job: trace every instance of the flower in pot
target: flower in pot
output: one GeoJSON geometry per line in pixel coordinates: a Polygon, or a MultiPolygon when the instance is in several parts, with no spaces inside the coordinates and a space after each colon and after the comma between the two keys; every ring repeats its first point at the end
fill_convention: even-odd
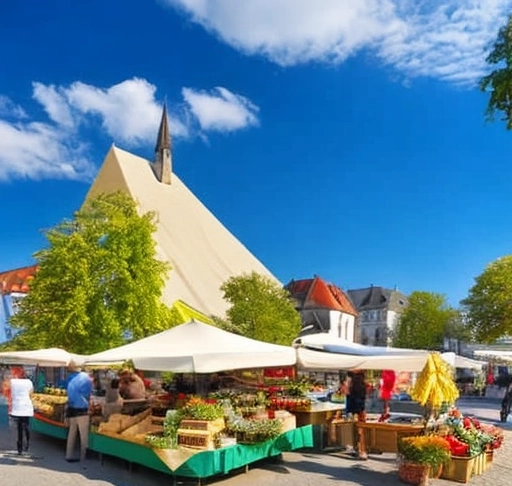
{"type": "Polygon", "coordinates": [[[442,466],[450,461],[450,446],[444,438],[436,435],[428,435],[424,436],[415,436],[401,437],[398,442],[398,450],[401,461],[399,471],[399,478],[410,484],[419,484],[423,485],[427,484],[429,476],[432,472],[439,471],[442,466]]]}

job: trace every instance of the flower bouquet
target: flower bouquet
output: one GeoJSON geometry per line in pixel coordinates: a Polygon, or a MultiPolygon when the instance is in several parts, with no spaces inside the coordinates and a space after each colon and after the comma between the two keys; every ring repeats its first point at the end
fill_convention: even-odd
{"type": "Polygon", "coordinates": [[[450,447],[448,443],[444,438],[437,435],[428,435],[424,436],[413,436],[401,437],[398,442],[398,450],[400,459],[399,472],[399,476],[401,480],[410,484],[427,484],[431,472],[437,471],[450,461],[450,447]]]}

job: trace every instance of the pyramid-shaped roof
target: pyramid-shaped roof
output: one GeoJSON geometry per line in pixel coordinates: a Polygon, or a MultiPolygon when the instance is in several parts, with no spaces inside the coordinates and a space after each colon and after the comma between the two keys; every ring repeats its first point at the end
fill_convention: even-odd
{"type": "Polygon", "coordinates": [[[153,211],[157,214],[157,230],[154,235],[157,245],[158,258],[169,262],[172,267],[161,299],[169,306],[180,300],[207,315],[224,316],[229,304],[223,299],[220,287],[228,278],[246,273],[256,272],[277,280],[263,264],[214,216],[173,172],[170,184],[161,183],[157,179],[150,163],[145,159],[113,146],[106,157],[100,170],[88,193],[87,198],[120,190],[127,192],[137,203],[142,213],[153,211]]]}

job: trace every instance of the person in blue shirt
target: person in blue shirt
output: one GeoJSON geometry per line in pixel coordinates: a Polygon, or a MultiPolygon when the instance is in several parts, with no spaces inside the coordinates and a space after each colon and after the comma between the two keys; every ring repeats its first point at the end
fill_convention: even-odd
{"type": "Polygon", "coordinates": [[[68,377],[66,381],[66,387],[68,399],[67,414],[68,422],[69,426],[66,447],[66,453],[65,457],[67,462],[76,462],[85,460],[88,443],[89,425],[90,421],[89,412],[89,404],[92,392],[93,381],[88,374],[82,370],[75,362],[71,361],[68,366],[68,377]],[[78,459],[74,453],[76,444],[77,434],[79,437],[79,447],[80,451],[78,459]]]}

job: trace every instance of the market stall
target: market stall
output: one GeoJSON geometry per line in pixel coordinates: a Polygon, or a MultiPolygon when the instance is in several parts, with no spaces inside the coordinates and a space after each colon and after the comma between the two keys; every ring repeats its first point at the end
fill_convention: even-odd
{"type": "MultiPolygon", "coordinates": [[[[32,377],[36,391],[40,392],[33,395],[35,415],[54,422],[62,424],[63,431],[59,432],[59,436],[65,435],[66,431],[63,427],[64,417],[64,408],[67,401],[64,390],[58,388],[57,382],[49,386],[48,381],[57,381],[60,374],[59,369],[65,367],[72,361],[83,364],[85,357],[82,355],[70,353],[63,349],[59,348],[44,348],[44,349],[21,351],[6,351],[0,352],[0,364],[8,366],[30,366],[34,367],[34,376],[32,377]]],[[[0,413],[7,413],[2,411],[1,406],[0,413]]]]}
{"type": "MultiPolygon", "coordinates": [[[[241,385],[236,390],[230,389],[228,394],[207,398],[207,389],[195,389],[195,393],[175,393],[167,411],[156,417],[153,394],[148,400],[148,408],[136,415],[117,413],[93,427],[91,434],[90,448],[102,454],[121,457],[176,476],[202,477],[227,472],[234,468],[293,449],[313,446],[312,430],[309,426],[298,427],[294,416],[286,408],[298,408],[306,405],[306,401],[289,398],[274,402],[274,407],[270,410],[270,398],[262,388],[245,394],[241,385]]],[[[194,374],[196,383],[201,383],[201,378],[213,373],[237,379],[235,370],[261,370],[256,375],[263,378],[263,368],[281,368],[295,365],[296,359],[295,351],[292,347],[280,346],[249,339],[197,321],[192,321],[123,346],[88,356],[84,364],[91,367],[106,367],[129,361],[139,370],[177,374],[194,374]]]]}

